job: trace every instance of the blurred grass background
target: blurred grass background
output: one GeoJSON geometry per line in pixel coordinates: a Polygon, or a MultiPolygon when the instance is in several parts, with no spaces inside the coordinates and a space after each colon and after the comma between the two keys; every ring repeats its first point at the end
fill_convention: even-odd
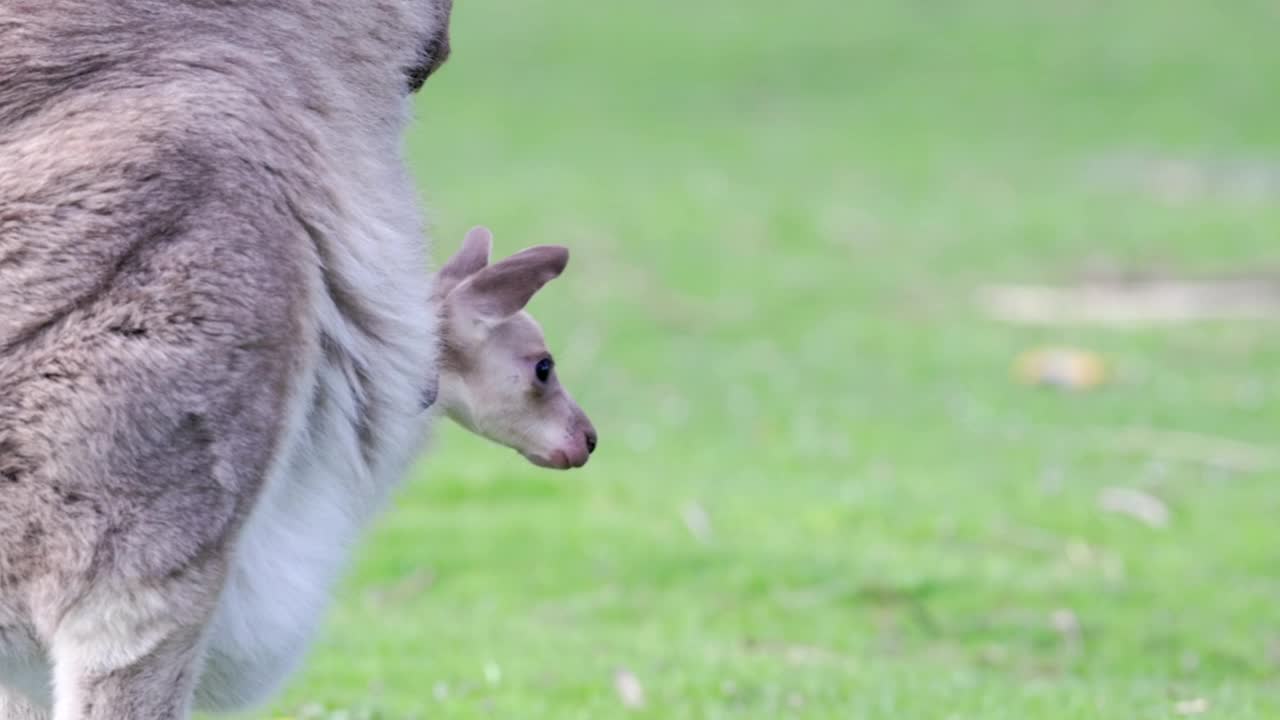
{"type": "Polygon", "coordinates": [[[1238,468],[1160,440],[1135,449],[1107,441],[1118,427],[1201,433],[1269,453],[1280,429],[1280,344],[1273,321],[1199,322],[1136,330],[1012,327],[982,317],[971,297],[984,283],[1068,281],[1101,270],[1196,274],[1280,270],[1280,50],[1276,2],[925,0],[699,0],[604,3],[581,0],[468,0],[455,8],[453,60],[424,90],[409,148],[436,226],[436,257],[449,255],[473,223],[492,226],[502,255],[536,243],[567,243],[575,253],[568,273],[534,301],[566,380],[602,431],[601,449],[585,472],[553,475],[447,427],[367,543],[304,673],[269,717],[500,718],[1049,718],[1280,717],[1280,502],[1275,465],[1238,468]],[[1110,386],[1075,394],[1026,389],[1008,378],[1016,354],[1043,343],[1073,343],[1099,352],[1116,370],[1110,386]],[[1166,528],[1099,509],[1106,487],[1134,488],[1168,508],[1166,528]],[[629,708],[615,686],[618,673],[644,689],[644,709],[629,708]]]}

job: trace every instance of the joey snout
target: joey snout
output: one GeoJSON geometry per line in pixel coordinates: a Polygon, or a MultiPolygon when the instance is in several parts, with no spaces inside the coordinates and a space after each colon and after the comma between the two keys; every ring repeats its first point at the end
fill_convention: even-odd
{"type": "Polygon", "coordinates": [[[596,429],[582,410],[574,405],[572,419],[567,423],[564,431],[555,442],[551,443],[549,451],[519,450],[533,464],[549,469],[566,470],[585,466],[598,445],[599,438],[596,429]]]}

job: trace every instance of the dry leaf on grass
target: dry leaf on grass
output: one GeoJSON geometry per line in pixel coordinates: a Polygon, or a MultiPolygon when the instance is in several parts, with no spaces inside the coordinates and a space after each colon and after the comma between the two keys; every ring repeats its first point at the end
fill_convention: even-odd
{"type": "Polygon", "coordinates": [[[1079,619],[1075,612],[1069,609],[1058,609],[1051,614],[1050,619],[1051,626],[1062,638],[1066,650],[1072,654],[1078,654],[1083,648],[1083,635],[1079,619]]]}
{"type": "Polygon", "coordinates": [[[1043,347],[1024,352],[1015,361],[1013,371],[1015,379],[1024,384],[1074,390],[1094,389],[1106,382],[1109,374],[1107,364],[1100,355],[1086,350],[1066,347],[1043,347]]]}
{"type": "Polygon", "coordinates": [[[713,538],[713,530],[709,514],[701,503],[694,501],[685,504],[681,511],[682,518],[687,528],[696,540],[704,544],[709,543],[713,538]]]}
{"type": "Polygon", "coordinates": [[[646,704],[646,695],[642,684],[637,676],[627,669],[622,669],[615,672],[614,685],[620,700],[627,709],[636,710],[644,708],[646,704]]]}
{"type": "Polygon", "coordinates": [[[1209,703],[1207,699],[1201,697],[1184,700],[1176,702],[1174,706],[1175,712],[1180,715],[1199,715],[1208,711],[1209,707],[1209,703]]]}
{"type": "Polygon", "coordinates": [[[1164,528],[1169,524],[1170,514],[1164,502],[1152,495],[1136,489],[1112,487],[1104,489],[1099,496],[1099,506],[1105,511],[1129,516],[1153,528],[1164,528]]]}

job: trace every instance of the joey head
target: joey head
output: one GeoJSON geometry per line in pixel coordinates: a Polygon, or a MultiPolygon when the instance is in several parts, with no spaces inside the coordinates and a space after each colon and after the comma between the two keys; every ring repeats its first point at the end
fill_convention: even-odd
{"type": "Polygon", "coordinates": [[[540,288],[563,272],[569,260],[568,249],[557,246],[536,246],[489,265],[493,237],[488,229],[479,226],[468,233],[461,249],[438,271],[435,292],[441,314],[442,348],[438,400],[445,415],[472,432],[517,451],[539,467],[565,470],[585,466],[599,439],[591,422],[559,380],[553,356],[548,350],[540,324],[524,309],[540,288]]]}

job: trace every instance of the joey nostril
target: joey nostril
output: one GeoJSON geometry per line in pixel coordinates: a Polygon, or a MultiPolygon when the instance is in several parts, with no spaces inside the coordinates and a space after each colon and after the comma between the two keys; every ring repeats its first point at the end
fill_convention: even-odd
{"type": "Polygon", "coordinates": [[[585,434],[586,445],[589,454],[594,452],[598,443],[598,435],[593,431],[587,431],[585,434]]]}

